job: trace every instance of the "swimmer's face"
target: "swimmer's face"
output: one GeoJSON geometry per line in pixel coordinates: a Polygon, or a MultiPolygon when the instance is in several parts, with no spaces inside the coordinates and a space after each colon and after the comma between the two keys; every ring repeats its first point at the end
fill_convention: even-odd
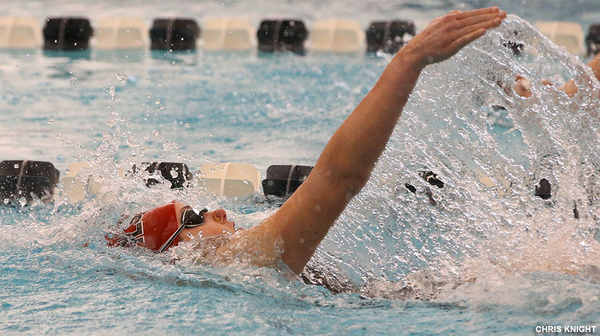
{"type": "Polygon", "coordinates": [[[229,236],[235,234],[235,223],[227,219],[227,215],[225,209],[219,209],[214,211],[204,213],[204,223],[199,226],[191,228],[184,228],[179,235],[180,240],[184,241],[188,241],[200,234],[204,237],[211,237],[219,235],[225,235],[229,236]]]}

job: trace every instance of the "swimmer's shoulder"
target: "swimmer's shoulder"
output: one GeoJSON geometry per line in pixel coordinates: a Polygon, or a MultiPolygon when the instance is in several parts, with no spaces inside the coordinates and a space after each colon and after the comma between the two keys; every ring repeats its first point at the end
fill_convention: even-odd
{"type": "Polygon", "coordinates": [[[283,239],[271,230],[270,231],[268,226],[257,225],[257,226],[244,230],[237,231],[228,241],[217,248],[216,253],[217,257],[222,261],[228,263],[238,261],[245,262],[260,267],[273,267],[279,264],[281,255],[283,252],[283,239]]]}

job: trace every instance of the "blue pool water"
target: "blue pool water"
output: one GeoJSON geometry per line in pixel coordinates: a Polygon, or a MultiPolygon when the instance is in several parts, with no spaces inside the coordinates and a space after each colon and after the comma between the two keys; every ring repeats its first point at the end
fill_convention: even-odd
{"type": "MultiPolygon", "coordinates": [[[[222,268],[193,263],[194,252],[185,246],[161,257],[146,251],[106,247],[104,236],[123,212],[137,212],[175,199],[212,208],[224,206],[238,226],[252,227],[277,209],[258,194],[242,199],[215,198],[199,187],[184,191],[145,187],[139,179],[118,176],[118,169],[149,160],[180,161],[197,170],[205,162],[241,162],[253,164],[263,172],[272,164],[314,164],[331,135],[371,88],[390,59],[386,56],[309,54],[305,56],[216,53],[98,52],[71,54],[30,51],[0,51],[0,150],[3,159],[31,159],[52,161],[64,176],[68,162],[91,161],[103,186],[101,193],[72,206],[59,195],[52,204],[0,209],[0,333],[5,334],[331,334],[369,335],[376,334],[532,334],[537,325],[600,325],[600,236],[599,82],[588,84],[584,65],[551,44],[516,16],[453,59],[426,69],[369,184],[346,209],[312,261],[330,273],[341,274],[358,288],[356,292],[334,295],[323,288],[304,284],[284,271],[238,264],[222,268]],[[517,73],[533,79],[534,98],[522,99],[499,87],[497,82],[509,83],[517,73]],[[500,42],[515,32],[528,45],[535,46],[540,56],[514,57],[500,42]],[[546,76],[560,82],[572,76],[581,86],[580,94],[571,98],[534,80],[546,76]],[[446,187],[431,191],[438,205],[431,205],[417,171],[430,168],[444,179],[446,187]],[[548,178],[556,189],[548,202],[532,195],[540,178],[548,178]],[[429,302],[404,293],[401,286],[409,282],[423,297],[440,292],[429,302]],[[413,195],[403,185],[411,183],[419,190],[413,195]],[[573,204],[577,204],[579,219],[573,217],[573,204]]],[[[351,17],[366,25],[370,19],[400,17],[430,19],[451,9],[487,6],[489,1],[430,1],[367,1],[349,6],[345,1],[283,2],[166,2],[162,3],[101,1],[73,5],[66,1],[1,2],[13,14],[30,14],[40,18],[60,14],[87,14],[92,18],[133,12],[148,19],[165,14],[204,17],[245,14],[257,23],[262,17],[295,14],[310,21],[330,17],[351,17]]],[[[537,19],[568,19],[587,25],[600,19],[597,1],[538,1],[505,1],[504,8],[533,22],[537,19]]]]}

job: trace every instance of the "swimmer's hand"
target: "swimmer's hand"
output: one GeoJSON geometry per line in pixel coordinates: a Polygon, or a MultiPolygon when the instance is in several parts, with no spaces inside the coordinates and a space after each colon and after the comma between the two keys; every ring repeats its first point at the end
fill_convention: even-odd
{"type": "Polygon", "coordinates": [[[417,35],[403,48],[405,53],[409,53],[417,58],[417,63],[424,67],[429,64],[440,62],[449,58],[458,52],[462,48],[485,34],[488,29],[496,27],[500,25],[506,16],[506,12],[501,10],[497,7],[492,7],[465,12],[457,11],[451,12],[444,16],[433,20],[428,27],[417,35]]]}

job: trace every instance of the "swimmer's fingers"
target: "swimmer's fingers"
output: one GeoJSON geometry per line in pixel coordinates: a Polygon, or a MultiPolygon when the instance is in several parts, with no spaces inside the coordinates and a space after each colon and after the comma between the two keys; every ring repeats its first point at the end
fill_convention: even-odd
{"type": "Polygon", "coordinates": [[[502,11],[496,13],[474,16],[476,17],[470,17],[464,20],[458,21],[458,30],[470,27],[485,28],[495,27],[500,24],[502,20],[506,17],[506,12],[502,11]]]}
{"type": "Polygon", "coordinates": [[[482,9],[466,12],[450,13],[443,17],[435,23],[430,29],[444,31],[445,38],[450,39],[449,44],[455,40],[476,31],[481,28],[488,29],[495,27],[501,24],[506,15],[506,11],[501,11],[496,7],[482,9]]]}
{"type": "Polygon", "coordinates": [[[493,17],[493,18],[480,22],[476,24],[470,25],[463,28],[458,31],[458,36],[462,36],[467,35],[482,28],[486,30],[492,28],[499,26],[502,22],[502,18],[498,17],[493,17]]]}
{"type": "Polygon", "coordinates": [[[465,16],[458,24],[458,30],[456,33],[456,40],[451,45],[452,49],[457,51],[461,49],[478,38],[484,35],[487,30],[499,26],[502,22],[503,18],[506,17],[506,12],[498,10],[496,6],[488,9],[471,11],[471,14],[476,13],[478,14],[476,15],[465,16]]]}
{"type": "Polygon", "coordinates": [[[460,20],[467,19],[471,17],[474,17],[482,15],[494,13],[497,14],[497,13],[501,12],[498,7],[494,6],[495,7],[484,8],[480,9],[457,13],[451,12],[447,15],[452,15],[455,19],[460,20]]]}

